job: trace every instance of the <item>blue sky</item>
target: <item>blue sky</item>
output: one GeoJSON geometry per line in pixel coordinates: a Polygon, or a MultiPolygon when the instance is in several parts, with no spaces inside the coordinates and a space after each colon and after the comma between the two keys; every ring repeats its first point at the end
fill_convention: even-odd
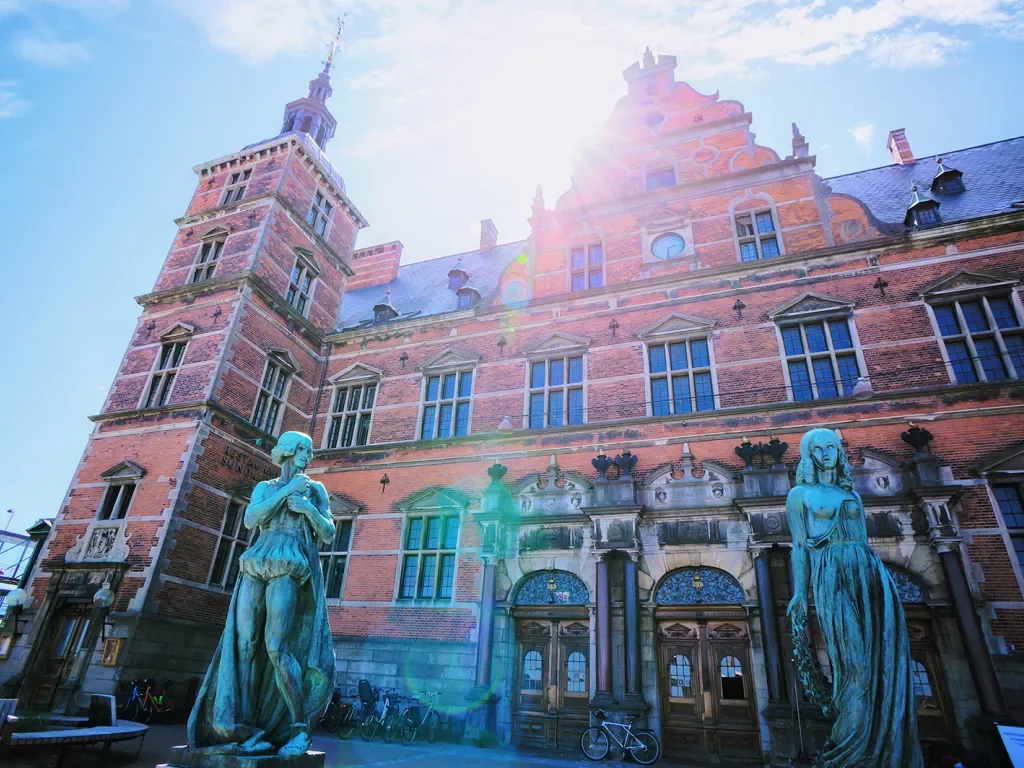
{"type": "Polygon", "coordinates": [[[824,177],[887,163],[884,139],[890,128],[905,127],[915,153],[922,156],[1024,134],[1024,105],[1015,86],[1024,67],[1024,9],[998,0],[786,0],[777,4],[750,0],[514,0],[509,2],[425,0],[0,0],[0,225],[3,265],[4,376],[0,380],[0,527],[8,522],[2,510],[15,508],[14,529],[56,513],[92,426],[86,417],[99,411],[140,309],[132,298],[149,290],[196,182],[191,167],[277,133],[284,103],[303,94],[320,65],[336,13],[347,10],[347,43],[333,78],[338,132],[327,153],[345,178],[349,195],[371,222],[359,245],[401,239],[409,261],[475,248],[480,218],[493,218],[503,241],[524,237],[535,185],[542,181],[549,204],[567,187],[572,153],[626,91],[620,72],[647,47],[679,57],[677,76],[703,91],[740,101],[753,113],[757,141],[789,154],[790,122],[798,122],[824,177]]]}

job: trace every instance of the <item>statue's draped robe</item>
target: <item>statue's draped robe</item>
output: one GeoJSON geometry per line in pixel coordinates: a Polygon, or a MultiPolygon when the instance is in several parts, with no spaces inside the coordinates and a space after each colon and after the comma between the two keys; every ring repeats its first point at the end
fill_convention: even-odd
{"type": "MultiPolygon", "coordinates": [[[[294,734],[288,709],[277,685],[273,667],[269,660],[262,637],[258,638],[254,665],[257,678],[257,699],[253,708],[255,722],[243,723],[243,693],[238,668],[236,610],[242,578],[235,585],[222,636],[199,692],[188,722],[188,741],[195,749],[212,748],[241,743],[254,736],[280,747],[294,734]]],[[[310,579],[300,587],[292,635],[289,639],[289,648],[302,669],[305,712],[305,723],[310,731],[325,710],[333,688],[335,669],[335,657],[331,637],[319,554],[313,536],[307,536],[303,544],[303,551],[309,563],[310,579]],[[312,620],[302,621],[308,615],[312,620]]]]}
{"type": "Polygon", "coordinates": [[[793,531],[794,541],[803,536],[809,552],[817,618],[829,652],[833,684],[833,707],[838,715],[830,737],[835,745],[825,751],[818,764],[830,768],[923,768],[923,758],[917,738],[916,703],[910,662],[908,630],[896,586],[877,553],[868,544],[861,503],[850,498],[841,505],[824,534],[809,538],[805,530],[793,531]]]}

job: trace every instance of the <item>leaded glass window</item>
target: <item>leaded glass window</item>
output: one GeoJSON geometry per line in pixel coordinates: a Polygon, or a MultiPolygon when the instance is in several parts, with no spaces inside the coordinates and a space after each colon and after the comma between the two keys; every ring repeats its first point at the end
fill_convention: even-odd
{"type": "Polygon", "coordinates": [[[335,520],[335,538],[330,542],[320,544],[320,559],[323,575],[326,598],[341,598],[343,581],[347,562],[347,554],[349,550],[353,524],[352,520],[335,520]]]}
{"type": "Polygon", "coordinates": [[[933,305],[932,309],[947,355],[948,363],[955,383],[962,384],[1024,377],[1024,331],[1014,302],[1010,296],[981,296],[976,298],[956,300],[948,304],[933,305]]]}
{"type": "Polygon", "coordinates": [[[332,400],[330,422],[326,444],[326,448],[335,448],[367,445],[377,388],[377,382],[337,387],[332,400]]]}
{"type": "Polygon", "coordinates": [[[785,325],[780,327],[780,331],[785,361],[790,381],[790,399],[796,401],[851,396],[858,380],[862,376],[848,319],[844,317],[785,325]]]}
{"type": "Polygon", "coordinates": [[[472,396],[473,371],[461,371],[426,376],[424,384],[423,407],[420,431],[420,439],[445,438],[469,434],[472,396]]]}
{"type": "Polygon", "coordinates": [[[584,424],[584,356],[570,356],[537,361],[530,363],[528,401],[529,405],[528,424],[531,429],[584,424]]]}
{"type": "Polygon", "coordinates": [[[455,515],[412,517],[407,519],[404,541],[404,551],[399,592],[399,599],[424,599],[449,600],[453,598],[456,560],[460,522],[460,518],[455,515]]]}
{"type": "Polygon", "coordinates": [[[231,498],[227,504],[218,542],[208,581],[209,585],[230,589],[234,587],[239,573],[239,558],[248,546],[250,531],[244,526],[244,512],[248,502],[231,498]]]}
{"type": "Polygon", "coordinates": [[[706,337],[647,345],[648,367],[652,415],[657,416],[715,409],[715,400],[709,342],[706,337]]]}

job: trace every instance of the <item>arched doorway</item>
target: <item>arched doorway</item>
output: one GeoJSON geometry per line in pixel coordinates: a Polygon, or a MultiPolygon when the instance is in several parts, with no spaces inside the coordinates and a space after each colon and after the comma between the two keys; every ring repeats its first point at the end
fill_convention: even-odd
{"type": "Polygon", "coordinates": [[[580,578],[568,572],[550,570],[531,573],[524,577],[514,591],[513,610],[516,632],[516,645],[513,688],[513,741],[518,744],[545,747],[578,745],[580,735],[589,726],[590,656],[589,590],[580,578]]]}
{"type": "Polygon", "coordinates": [[[725,571],[708,567],[686,567],[671,572],[662,579],[655,592],[659,663],[659,680],[663,743],[666,755],[710,762],[737,760],[758,761],[762,753],[751,661],[749,631],[744,607],[745,593],[738,581],[725,571]]]}

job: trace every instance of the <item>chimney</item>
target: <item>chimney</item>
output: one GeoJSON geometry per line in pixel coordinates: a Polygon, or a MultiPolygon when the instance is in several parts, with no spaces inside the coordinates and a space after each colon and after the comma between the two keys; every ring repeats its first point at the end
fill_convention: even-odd
{"type": "Polygon", "coordinates": [[[891,155],[894,164],[905,165],[914,163],[915,159],[911,150],[908,139],[905,134],[905,129],[901,128],[892,130],[889,132],[886,145],[891,155]]]}
{"type": "Polygon", "coordinates": [[[351,290],[390,283],[397,275],[403,247],[401,241],[393,241],[388,243],[374,246],[354,251],[350,264],[355,274],[347,281],[346,290],[351,290]]]}
{"type": "Polygon", "coordinates": [[[498,232],[492,220],[488,218],[481,221],[480,245],[479,250],[482,252],[486,252],[497,245],[498,239],[498,232]]]}

